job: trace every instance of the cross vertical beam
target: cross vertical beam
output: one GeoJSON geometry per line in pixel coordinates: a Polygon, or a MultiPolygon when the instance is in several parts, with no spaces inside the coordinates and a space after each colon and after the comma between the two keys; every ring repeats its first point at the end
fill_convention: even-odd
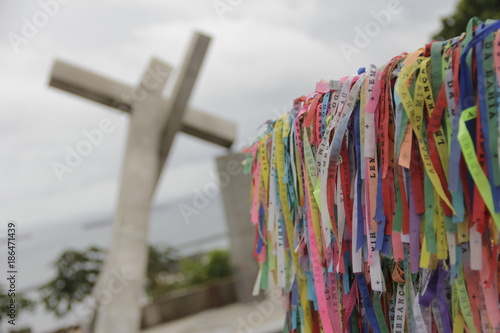
{"type": "Polygon", "coordinates": [[[182,122],[184,111],[188,105],[189,100],[200,69],[210,42],[210,37],[200,34],[195,34],[188,49],[187,56],[181,67],[179,76],[170,99],[168,108],[169,112],[165,127],[162,136],[162,142],[160,154],[160,169],[165,163],[175,135],[182,127],[182,122]]]}

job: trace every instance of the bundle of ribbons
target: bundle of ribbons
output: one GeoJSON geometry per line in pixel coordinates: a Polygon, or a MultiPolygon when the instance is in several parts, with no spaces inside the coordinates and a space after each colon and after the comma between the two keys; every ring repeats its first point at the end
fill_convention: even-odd
{"type": "Polygon", "coordinates": [[[260,266],[254,293],[275,284],[283,289],[287,311],[284,332],[500,332],[499,290],[500,170],[499,120],[500,106],[500,21],[480,21],[474,17],[463,35],[446,41],[435,41],[412,53],[402,53],[380,67],[373,65],[360,69],[357,74],[337,80],[321,80],[313,93],[294,100],[292,110],[278,119],[266,123],[258,138],[247,150],[246,170],[252,175],[251,220],[256,228],[254,255],[260,266]]]}

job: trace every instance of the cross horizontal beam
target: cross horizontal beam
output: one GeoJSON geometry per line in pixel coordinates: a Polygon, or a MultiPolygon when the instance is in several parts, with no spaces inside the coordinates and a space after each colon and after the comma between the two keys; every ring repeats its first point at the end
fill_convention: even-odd
{"type": "MultiPolygon", "coordinates": [[[[62,61],[56,60],[53,66],[49,85],[56,88],[63,90],[99,103],[125,112],[130,113],[132,109],[132,104],[137,93],[136,88],[131,87],[93,72],[88,71],[62,61]]],[[[231,122],[191,107],[188,107],[184,115],[182,124],[181,131],[185,133],[216,144],[229,148],[235,140],[236,134],[236,126],[231,122]]],[[[166,108],[168,105],[168,100],[164,100],[166,108]]]]}

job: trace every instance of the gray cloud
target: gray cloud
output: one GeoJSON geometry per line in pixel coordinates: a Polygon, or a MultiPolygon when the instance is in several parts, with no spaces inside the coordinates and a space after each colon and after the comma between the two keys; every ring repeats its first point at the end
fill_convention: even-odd
{"type": "MultiPolygon", "coordinates": [[[[410,51],[428,42],[430,36],[439,26],[438,17],[452,11],[456,1],[447,2],[401,0],[404,10],[365,48],[348,63],[342,55],[338,45],[343,42],[352,43],[355,25],[363,26],[373,18],[369,11],[387,8],[387,1],[307,1],[243,1],[220,20],[212,1],[121,1],[73,0],[60,8],[58,13],[25,45],[20,45],[20,52],[15,55],[7,37],[8,32],[20,34],[23,17],[31,18],[40,8],[38,1],[22,2],[11,0],[0,2],[0,60],[4,65],[0,78],[3,102],[0,112],[0,146],[2,185],[0,189],[0,204],[2,216],[28,220],[33,224],[83,216],[86,211],[111,211],[120,172],[128,121],[119,112],[47,87],[48,78],[53,59],[60,58],[131,85],[136,84],[151,56],[156,56],[176,66],[180,64],[192,31],[196,29],[211,34],[214,38],[192,98],[193,105],[238,123],[240,142],[253,134],[259,125],[274,115],[274,110],[287,110],[293,98],[310,92],[319,79],[337,78],[348,75],[371,62],[382,64],[403,50],[410,51]],[[80,165],[60,183],[51,168],[51,162],[64,159],[66,146],[75,146],[82,138],[82,130],[95,128],[102,117],[110,118],[117,127],[80,165]]],[[[226,150],[180,134],[176,141],[166,169],[167,176],[162,182],[157,200],[169,200],[178,192],[186,193],[205,181],[215,156],[223,154],[226,150]],[[175,182],[170,173],[185,180],[174,187],[166,181],[175,182]]]]}

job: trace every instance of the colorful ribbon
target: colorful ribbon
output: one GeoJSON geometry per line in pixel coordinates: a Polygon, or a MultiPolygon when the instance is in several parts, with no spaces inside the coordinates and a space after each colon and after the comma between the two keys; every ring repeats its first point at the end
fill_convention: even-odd
{"type": "Polygon", "coordinates": [[[270,121],[256,142],[245,151],[248,155],[246,170],[252,174],[252,220],[256,229],[255,256],[261,266],[254,290],[267,289],[271,280],[283,289],[288,311],[285,332],[500,332],[499,290],[500,218],[500,21],[480,21],[474,17],[463,35],[447,41],[434,42],[410,54],[403,53],[379,68],[374,65],[361,69],[354,75],[335,81],[320,81],[313,94],[296,99],[292,110],[275,121],[270,121]]]}

